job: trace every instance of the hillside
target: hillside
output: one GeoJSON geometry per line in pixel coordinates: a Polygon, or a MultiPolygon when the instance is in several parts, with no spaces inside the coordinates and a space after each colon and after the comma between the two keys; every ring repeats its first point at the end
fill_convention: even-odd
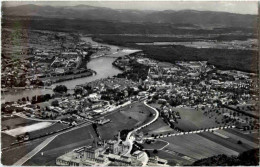
{"type": "Polygon", "coordinates": [[[189,25],[188,27],[193,26],[210,27],[214,26],[223,27],[255,27],[257,15],[249,15],[235,14],[224,12],[199,11],[191,10],[187,10],[175,11],[171,10],[161,11],[152,11],[130,10],[116,10],[108,8],[95,7],[86,5],[79,5],[70,7],[66,6],[62,7],[42,6],[32,5],[20,5],[22,6],[8,7],[3,6],[2,9],[3,15],[7,16],[36,16],[50,18],[82,19],[93,20],[101,20],[123,22],[137,22],[142,23],[146,22],[155,23],[182,24],[185,28],[189,25]]]}
{"type": "Polygon", "coordinates": [[[245,33],[250,34],[254,33],[254,29],[252,28],[237,27],[221,28],[204,29],[192,26],[193,25],[187,24],[181,24],[161,23],[157,23],[145,22],[141,23],[131,22],[122,22],[99,20],[77,19],[48,18],[39,16],[9,16],[3,15],[2,22],[3,28],[11,28],[17,23],[24,28],[43,30],[60,31],[75,31],[83,33],[92,34],[140,34],[144,35],[157,34],[162,34],[191,35],[189,36],[195,35],[224,34],[241,34],[245,33]],[[184,25],[191,27],[189,28],[183,28],[184,25]]]}

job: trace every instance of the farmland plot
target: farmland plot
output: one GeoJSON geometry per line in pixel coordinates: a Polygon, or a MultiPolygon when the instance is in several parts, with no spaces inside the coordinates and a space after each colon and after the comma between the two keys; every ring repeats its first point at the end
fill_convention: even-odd
{"type": "Polygon", "coordinates": [[[238,135],[231,132],[225,131],[226,130],[221,130],[221,133],[229,137],[234,139],[239,140],[243,143],[248,145],[252,147],[253,148],[257,148],[258,147],[258,143],[250,141],[238,135]]]}
{"type": "Polygon", "coordinates": [[[238,155],[238,152],[235,151],[221,145],[217,143],[211,141],[196,134],[191,134],[193,135],[187,135],[172,137],[164,138],[164,140],[170,142],[170,145],[165,148],[166,149],[176,151],[195,159],[200,159],[220,154],[233,155],[238,155]]]}
{"type": "MultiPolygon", "coordinates": [[[[228,138],[227,139],[220,136],[218,136],[213,133],[208,133],[207,132],[198,134],[200,136],[212,141],[221,145],[230,149],[238,152],[241,153],[248,150],[252,148],[248,145],[244,144],[241,145],[237,144],[237,140],[236,139],[228,138]]],[[[221,132],[217,132],[220,133],[221,135],[221,132]]]]}

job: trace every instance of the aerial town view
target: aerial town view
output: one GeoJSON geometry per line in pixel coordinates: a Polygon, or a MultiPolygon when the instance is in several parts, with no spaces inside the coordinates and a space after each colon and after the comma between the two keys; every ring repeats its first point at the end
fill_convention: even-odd
{"type": "Polygon", "coordinates": [[[1,61],[1,164],[5,166],[176,166],[259,166],[259,67],[258,28],[259,22],[257,1],[227,1],[223,2],[195,1],[123,1],[2,1],[1,61]]]}

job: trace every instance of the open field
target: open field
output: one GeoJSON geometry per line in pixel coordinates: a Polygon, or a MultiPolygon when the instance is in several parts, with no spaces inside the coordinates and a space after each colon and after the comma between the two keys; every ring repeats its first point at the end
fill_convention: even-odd
{"type": "Polygon", "coordinates": [[[29,133],[31,139],[32,138],[38,137],[47,133],[53,132],[64,128],[69,126],[64,124],[59,123],[55,123],[50,126],[46,128],[35,131],[29,133]]]}
{"type": "Polygon", "coordinates": [[[142,145],[144,148],[145,149],[157,149],[157,150],[162,148],[163,147],[167,145],[167,142],[160,140],[156,140],[156,141],[150,144],[145,143],[142,145]]]}
{"type": "MultiPolygon", "coordinates": [[[[197,134],[200,136],[207,139],[219,144],[225,147],[240,153],[246,151],[250,149],[252,149],[252,147],[246,144],[245,143],[240,145],[241,144],[237,144],[238,140],[235,138],[231,138],[227,136],[229,138],[224,138],[220,136],[216,135],[213,133],[199,133],[201,134],[197,134]]],[[[225,134],[221,132],[223,131],[227,131],[225,130],[218,130],[217,132],[223,135],[225,134]]]]}
{"type": "Polygon", "coordinates": [[[102,139],[108,140],[109,139],[113,139],[115,135],[117,135],[119,130],[127,129],[131,129],[141,125],[147,122],[154,117],[151,116],[150,118],[149,116],[151,112],[152,112],[150,108],[146,107],[143,103],[135,103],[131,105],[133,107],[123,107],[125,108],[121,110],[123,111],[116,112],[106,117],[107,118],[111,120],[111,122],[101,126],[98,126],[98,130],[100,134],[102,139]],[[110,130],[113,129],[113,131],[110,130]]]}
{"type": "Polygon", "coordinates": [[[224,135],[230,137],[228,138],[236,139],[237,141],[239,140],[244,144],[248,145],[253,148],[257,148],[258,147],[258,143],[257,142],[253,142],[246,139],[240,135],[235,134],[229,131],[225,131],[221,130],[221,133],[224,134],[224,135]]]}
{"type": "Polygon", "coordinates": [[[188,135],[178,136],[165,138],[162,140],[168,141],[170,144],[163,150],[170,150],[178,152],[188,156],[195,159],[200,159],[215,155],[221,154],[232,155],[238,155],[238,152],[235,151],[221,145],[215,142],[209,140],[196,134],[191,134],[193,135],[188,135]]]}
{"type": "MultiPolygon", "coordinates": [[[[121,113],[127,117],[130,117],[138,121],[139,122],[134,125],[137,126],[138,126],[144,123],[149,122],[150,118],[149,120],[149,115],[154,113],[147,107],[142,103],[136,103],[130,106],[132,106],[132,107],[125,110],[119,112],[121,113]]],[[[150,117],[152,117],[151,115],[150,117]]]]}
{"type": "Polygon", "coordinates": [[[43,137],[42,139],[33,141],[28,143],[24,143],[19,146],[16,146],[8,150],[2,151],[1,159],[1,163],[4,165],[11,165],[13,164],[25,155],[31,151],[41,143],[44,139],[43,137]]]}
{"type": "Polygon", "coordinates": [[[259,138],[259,132],[257,130],[252,133],[251,134],[245,131],[243,131],[236,129],[226,129],[225,131],[229,132],[243,138],[247,140],[255,143],[259,143],[258,136],[259,138]]]}
{"type": "Polygon", "coordinates": [[[148,136],[153,135],[151,134],[157,135],[155,134],[160,134],[162,133],[163,134],[171,132],[170,133],[176,132],[171,128],[170,129],[169,125],[164,122],[160,116],[154,123],[146,127],[141,130],[144,134],[147,134],[148,132],[148,136]]]}
{"type": "Polygon", "coordinates": [[[14,137],[4,133],[1,133],[1,148],[4,148],[9,146],[14,142],[16,141],[16,137],[14,137]]]}
{"type": "Polygon", "coordinates": [[[119,131],[123,130],[124,129],[129,129],[134,128],[134,125],[138,123],[138,121],[132,118],[133,119],[130,119],[124,115],[118,112],[117,113],[110,115],[107,117],[105,117],[111,120],[111,121],[112,122],[105,124],[101,126],[98,126],[98,130],[102,139],[106,140],[110,139],[114,139],[115,135],[117,135],[119,131]]]}
{"type": "Polygon", "coordinates": [[[1,125],[3,127],[7,127],[7,126],[11,129],[17,128],[18,127],[31,125],[39,122],[37,121],[31,120],[22,118],[17,116],[13,116],[13,117],[6,118],[2,118],[1,125]]]}
{"type": "Polygon", "coordinates": [[[55,165],[55,161],[57,157],[63,155],[65,152],[70,151],[76,148],[87,145],[91,144],[96,136],[94,131],[91,125],[89,126],[82,127],[72,131],[62,134],[58,136],[41,151],[35,155],[32,159],[28,160],[24,165],[28,166],[33,165],[44,165],[48,166],[51,165],[55,165]],[[41,152],[43,152],[43,155],[41,155],[41,152]]]}
{"type": "Polygon", "coordinates": [[[192,109],[188,108],[174,108],[174,110],[179,112],[181,117],[181,119],[178,119],[178,123],[174,125],[185,131],[202,129],[207,128],[217,127],[222,126],[221,124],[217,124],[214,119],[210,119],[209,117],[205,116],[201,110],[192,109]]]}

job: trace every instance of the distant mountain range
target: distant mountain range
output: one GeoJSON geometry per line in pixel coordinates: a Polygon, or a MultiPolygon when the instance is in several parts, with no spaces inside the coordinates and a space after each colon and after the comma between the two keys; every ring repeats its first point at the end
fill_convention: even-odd
{"type": "Polygon", "coordinates": [[[3,16],[36,16],[48,18],[78,19],[95,20],[126,22],[142,23],[146,22],[151,23],[183,24],[182,25],[190,27],[191,25],[195,26],[206,27],[210,26],[227,27],[245,27],[251,28],[256,26],[257,15],[246,15],[223,12],[202,11],[188,10],[175,11],[171,10],[159,11],[152,11],[130,10],[118,10],[107,8],[90,6],[86,5],[69,6],[59,7],[48,6],[26,5],[20,5],[22,6],[8,7],[2,6],[2,10],[3,16]]]}

